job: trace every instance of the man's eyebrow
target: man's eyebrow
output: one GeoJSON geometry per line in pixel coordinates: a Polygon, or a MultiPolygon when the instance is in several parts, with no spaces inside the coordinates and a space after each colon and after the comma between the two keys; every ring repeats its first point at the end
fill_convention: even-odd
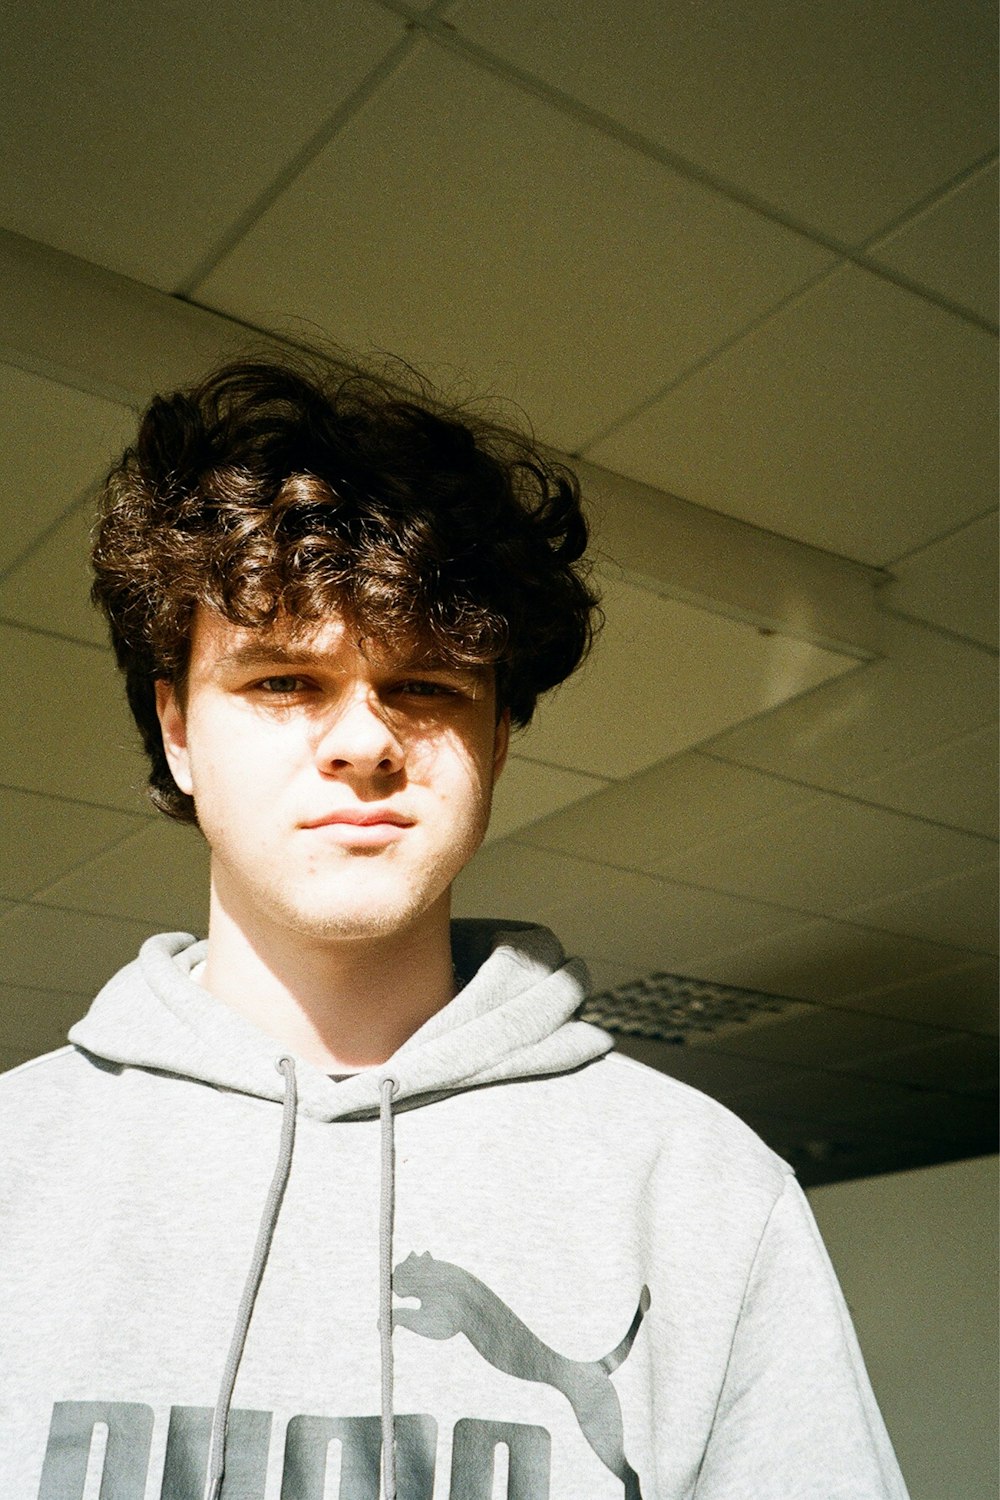
{"type": "Polygon", "coordinates": [[[238,667],[258,666],[264,664],[303,665],[314,665],[322,663],[326,658],[324,654],[305,647],[264,641],[260,642],[247,642],[233,647],[216,658],[216,666],[223,669],[238,667]]]}
{"type": "MultiPolygon", "coordinates": [[[[329,663],[329,653],[312,649],[308,645],[264,640],[251,640],[233,646],[215,659],[215,666],[220,669],[242,668],[273,664],[301,666],[319,666],[329,663]]],[[[374,663],[391,673],[425,671],[477,677],[484,673],[485,668],[478,664],[457,664],[418,651],[411,656],[404,656],[387,663],[374,663]]]]}

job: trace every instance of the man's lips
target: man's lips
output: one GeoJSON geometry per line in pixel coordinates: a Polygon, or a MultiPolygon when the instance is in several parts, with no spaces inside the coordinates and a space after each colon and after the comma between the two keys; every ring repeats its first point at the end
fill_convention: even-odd
{"type": "Polygon", "coordinates": [[[379,827],[387,825],[403,828],[411,826],[415,820],[390,808],[380,807],[338,809],[303,823],[302,828],[313,829],[341,825],[350,827],[365,828],[379,827]]]}

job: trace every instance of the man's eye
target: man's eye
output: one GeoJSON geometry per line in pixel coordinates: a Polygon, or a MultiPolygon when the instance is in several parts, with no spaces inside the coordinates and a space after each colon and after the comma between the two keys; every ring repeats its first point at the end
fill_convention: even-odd
{"type": "Polygon", "coordinates": [[[405,681],[397,685],[397,692],[412,696],[424,696],[453,695],[456,690],[447,684],[438,681],[419,679],[405,681]]]}
{"type": "Polygon", "coordinates": [[[264,679],[256,685],[264,693],[277,696],[293,694],[301,689],[303,685],[303,679],[296,676],[289,675],[285,676],[275,676],[264,679]]]}

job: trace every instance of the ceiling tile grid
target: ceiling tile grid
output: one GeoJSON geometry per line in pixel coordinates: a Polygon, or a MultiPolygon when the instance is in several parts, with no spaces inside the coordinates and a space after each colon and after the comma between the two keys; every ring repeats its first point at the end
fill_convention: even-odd
{"type": "Polygon", "coordinates": [[[140,24],[97,0],[66,7],[53,0],[19,0],[5,22],[21,44],[5,48],[0,118],[6,146],[0,166],[0,200],[3,226],[166,290],[178,287],[248,208],[406,35],[401,21],[363,0],[317,7],[306,0],[289,0],[280,7],[223,0],[207,9],[189,5],[144,7],[140,24]]]}
{"type": "Polygon", "coordinates": [[[959,736],[909,760],[898,763],[885,772],[849,783],[849,795],[855,801],[871,803],[995,840],[1000,822],[1000,791],[996,767],[999,725],[993,723],[959,736]]]}
{"type": "Polygon", "coordinates": [[[0,785],[0,824],[7,832],[0,849],[0,896],[18,902],[30,898],[35,892],[122,841],[144,824],[140,815],[119,812],[0,785]]]}
{"type": "Polygon", "coordinates": [[[630,127],[663,148],[839,241],[860,244],[995,146],[995,16],[985,0],[955,6],[944,0],[912,6],[782,0],[736,8],[717,0],[686,7],[636,0],[614,12],[592,0],[519,0],[498,8],[484,0],[466,0],[450,14],[458,31],[521,69],[630,127]]]}
{"type": "Polygon", "coordinates": [[[1000,988],[1000,966],[995,958],[981,957],[900,981],[891,980],[853,994],[840,994],[836,1005],[842,1009],[852,1009],[996,1038],[1000,1029],[1000,1011],[996,1002],[1000,988]]]}
{"type": "Polygon", "coordinates": [[[998,686],[995,654],[917,622],[884,615],[881,657],[844,677],[718,736],[700,748],[711,755],[831,791],[850,793],[854,785],[934,751],[962,735],[997,722],[998,686]]]}
{"type": "Polygon", "coordinates": [[[135,415],[114,404],[7,364],[0,364],[0,450],[4,454],[0,475],[0,510],[5,521],[0,532],[0,579],[42,538],[79,496],[93,484],[134,433],[135,415]]]}
{"type": "Polygon", "coordinates": [[[108,633],[102,616],[90,602],[89,593],[92,577],[89,566],[90,536],[95,514],[95,500],[92,491],[69,510],[55,526],[42,536],[0,580],[0,617],[8,623],[19,624],[91,645],[108,646],[108,633]]]}
{"type": "Polygon", "coordinates": [[[0,746],[0,785],[130,812],[149,812],[144,792],[147,770],[109,651],[0,623],[0,652],[4,660],[7,689],[12,701],[30,706],[30,713],[9,714],[0,746]]]}
{"type": "Polygon", "coordinates": [[[998,644],[998,607],[1000,603],[1000,536],[996,509],[890,565],[890,574],[880,592],[883,607],[916,617],[996,651],[998,644]]]}
{"type": "Polygon", "coordinates": [[[979,864],[951,875],[916,886],[893,886],[891,893],[875,901],[848,909],[846,913],[851,919],[881,929],[993,954],[998,952],[998,879],[996,854],[979,864]]]}
{"type": "Polygon", "coordinates": [[[136,921],[164,929],[189,930],[203,937],[207,930],[209,879],[208,847],[198,830],[160,818],[150,821],[106,853],[102,853],[34,893],[34,904],[136,921]]]}
{"type": "Polygon", "coordinates": [[[456,915],[495,915],[543,922],[558,933],[567,950],[598,961],[631,964],[631,977],[659,969],[696,974],[700,956],[710,945],[721,951],[796,924],[798,917],[776,906],[652,878],[643,874],[536,849],[520,843],[516,836],[487,846],[459,876],[455,890],[456,915]]]}
{"type": "Polygon", "coordinates": [[[446,51],[419,47],[195,291],[200,302],[263,327],[324,327],[355,349],[391,349],[427,368],[445,384],[470,377],[478,391],[501,391],[523,405],[549,441],[570,451],[834,262],[828,252],[446,51]]]}
{"type": "Polygon", "coordinates": [[[159,923],[140,922],[24,903],[0,916],[0,946],[4,954],[4,982],[15,988],[51,990],[94,995],[117,969],[132,961],[145,938],[161,928],[159,923]]]}
{"type": "Polygon", "coordinates": [[[995,842],[819,791],[811,801],[792,812],[751,829],[709,840],[666,861],[664,874],[699,885],[780,905],[801,913],[834,916],[921,885],[982,866],[995,850],[995,842]]]}
{"type": "Polygon", "coordinates": [[[822,280],[602,438],[583,444],[585,457],[686,499],[864,563],[879,566],[978,516],[996,504],[995,341],[990,334],[863,270],[847,265],[822,280]]]}
{"type": "Polygon", "coordinates": [[[570,680],[541,702],[531,726],[515,741],[526,757],[612,780],[622,779],[760,711],[794,697],[856,666],[853,658],[724,615],[701,609],[603,574],[598,579],[606,621],[588,661],[570,680]],[[636,671],[637,663],[655,663],[655,688],[644,671],[636,671]]]}
{"type": "Polygon", "coordinates": [[[923,979],[971,962],[981,956],[959,947],[887,932],[843,919],[820,919],[800,923],[752,940],[738,949],[702,954],[699,974],[703,979],[825,1003],[845,1004],[850,997],[865,994],[874,997],[864,1008],[879,1011],[873,994],[890,981],[899,985],[923,979]]]}
{"type": "Polygon", "coordinates": [[[996,248],[998,237],[998,168],[995,160],[970,175],[869,250],[873,260],[969,309],[985,322],[996,323],[999,292],[996,248]]]}
{"type": "Polygon", "coordinates": [[[0,983],[0,1049],[21,1053],[26,1057],[64,1045],[69,1027],[86,1012],[92,998],[90,994],[11,986],[0,983]]]}

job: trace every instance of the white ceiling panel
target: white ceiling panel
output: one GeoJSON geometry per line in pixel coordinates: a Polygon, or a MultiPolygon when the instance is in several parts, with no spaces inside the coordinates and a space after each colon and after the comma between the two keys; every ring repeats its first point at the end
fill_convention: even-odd
{"type": "Polygon", "coordinates": [[[879,901],[850,910],[847,914],[851,920],[890,931],[994,954],[998,952],[998,883],[996,856],[975,867],[944,879],[891,895],[879,901]]]}
{"type": "Polygon", "coordinates": [[[460,31],[593,107],[831,235],[854,243],[863,240],[994,145],[995,16],[986,0],[929,0],[919,5],[780,0],[735,7],[720,0],[682,6],[639,0],[613,10],[593,0],[522,0],[496,7],[487,0],[468,0],[452,14],[460,31]]]}
{"type": "Polygon", "coordinates": [[[494,840],[505,836],[600,790],[607,783],[598,778],[527,760],[515,753],[509,755],[501,777],[494,792],[493,805],[487,840],[494,840]]]}
{"type": "Polygon", "coordinates": [[[18,714],[8,712],[0,748],[0,784],[134,812],[149,811],[145,797],[146,767],[138,747],[138,738],[126,706],[124,690],[108,652],[0,624],[0,649],[4,662],[8,700],[19,704],[18,714]]]}
{"type": "Polygon", "coordinates": [[[0,948],[5,982],[13,987],[44,988],[80,993],[93,993],[123,965],[134,958],[142,941],[156,926],[26,904],[0,917],[0,948]]]}
{"type": "Polygon", "coordinates": [[[868,273],[846,266],[788,305],[601,442],[583,448],[587,458],[727,514],[865,563],[880,565],[977,516],[996,503],[995,341],[989,334],[868,273]]]}
{"type": "Polygon", "coordinates": [[[108,852],[93,859],[36,894],[36,904],[68,908],[153,924],[159,930],[189,930],[203,936],[207,928],[209,881],[208,848],[198,830],[160,817],[108,852]]]}
{"type": "Polygon", "coordinates": [[[830,262],[826,252],[447,53],[420,49],[299,177],[198,290],[199,301],[264,327],[322,329],[352,347],[387,349],[403,355],[444,383],[470,375],[478,389],[520,401],[548,441],[568,449],[646,397],[830,262]]]}
{"type": "Polygon", "coordinates": [[[878,986],[838,998],[837,1006],[911,1021],[996,1036],[1000,1027],[997,999],[999,977],[997,959],[981,957],[937,972],[878,986]]]}
{"type": "Polygon", "coordinates": [[[991,838],[997,837],[1000,814],[1000,785],[997,770],[998,725],[991,724],[874,777],[862,779],[850,787],[850,796],[991,838]]]}
{"type": "Polygon", "coordinates": [[[852,658],[676,601],[624,582],[602,577],[600,583],[607,621],[590,659],[578,673],[540,704],[535,720],[518,743],[526,757],[612,779],[623,779],[741,721],[856,666],[852,658]]]}
{"type": "Polygon", "coordinates": [[[0,199],[4,226],[163,289],[175,288],[402,35],[402,24],[375,5],[290,0],[278,8],[261,2],[144,6],[140,13],[90,0],[69,7],[52,0],[21,0],[5,16],[6,51],[0,122],[6,145],[0,165],[0,199]]]}
{"type": "Polygon", "coordinates": [[[996,1092],[997,1050],[994,1042],[978,1036],[954,1036],[940,1035],[918,1047],[848,1065],[846,1070],[920,1089],[946,1089],[950,1092],[989,1095],[996,1092]]]}
{"type": "Polygon", "coordinates": [[[998,575],[1000,571],[997,512],[993,511],[892,566],[893,577],[880,592],[882,600],[890,607],[918,617],[996,649],[998,629],[998,575]]]}
{"type": "Polygon", "coordinates": [[[0,989],[0,1048],[23,1051],[27,1056],[54,1049],[64,1044],[69,1027],[85,1013],[92,997],[83,993],[78,994],[42,989],[32,989],[1,984],[0,989]]]}
{"type": "Polygon", "coordinates": [[[0,449],[4,458],[0,474],[0,513],[4,517],[0,535],[0,574],[9,567],[100,476],[134,431],[135,419],[131,412],[103,399],[7,365],[0,365],[0,449]]]}
{"type": "Polygon", "coordinates": [[[655,875],[675,871],[678,853],[787,812],[816,795],[810,789],[742,767],[730,765],[690,752],[605,789],[577,806],[542,820],[520,836],[522,842],[580,858],[597,858],[606,863],[655,875]]]}
{"type": "MultiPolygon", "coordinates": [[[[825,793],[817,793],[814,799],[788,814],[695,848],[680,851],[664,861],[664,873],[695,884],[817,915],[836,915],[936,880],[968,871],[992,857],[994,847],[989,840],[825,793]]],[[[860,919],[867,925],[882,925],[866,916],[860,919]]]]}
{"type": "Polygon", "coordinates": [[[946,637],[918,623],[885,616],[884,658],[750,723],[721,735],[710,747],[712,754],[833,791],[849,789],[860,779],[905,763],[970,731],[997,721],[997,678],[995,658],[981,649],[946,637]]]}
{"type": "Polygon", "coordinates": [[[877,989],[889,980],[900,983],[930,975],[980,956],[958,949],[840,921],[821,919],[789,928],[734,951],[704,957],[701,964],[701,978],[782,995],[829,1002],[877,989]]]}
{"type": "Polygon", "coordinates": [[[456,886],[456,915],[504,915],[552,926],[568,950],[593,960],[631,963],[633,977],[655,969],[672,969],[683,973],[708,946],[720,950],[795,922],[788,914],[753,901],[742,900],[531,848],[512,839],[487,846],[460,876],[456,886]]]}
{"type": "Polygon", "coordinates": [[[0,848],[0,894],[15,900],[27,899],[34,892],[128,835],[143,824],[140,817],[0,786],[0,823],[5,833],[0,848]]]}
{"type": "Polygon", "coordinates": [[[835,1070],[873,1055],[923,1043],[928,1040],[928,1028],[893,1019],[818,1007],[811,1011],[775,1019],[767,1026],[734,1028],[726,1036],[723,1044],[728,1054],[824,1070],[835,1070]]]}
{"type": "Polygon", "coordinates": [[[998,169],[995,161],[948,192],[877,245],[870,252],[872,258],[904,276],[971,310],[984,320],[996,323],[998,308],[998,264],[996,251],[998,234],[998,169]]]}
{"type": "Polygon", "coordinates": [[[0,581],[0,613],[5,619],[94,644],[107,645],[108,635],[102,616],[89,602],[91,576],[89,568],[90,534],[95,508],[93,498],[88,496],[65,516],[36,547],[0,581]]]}

